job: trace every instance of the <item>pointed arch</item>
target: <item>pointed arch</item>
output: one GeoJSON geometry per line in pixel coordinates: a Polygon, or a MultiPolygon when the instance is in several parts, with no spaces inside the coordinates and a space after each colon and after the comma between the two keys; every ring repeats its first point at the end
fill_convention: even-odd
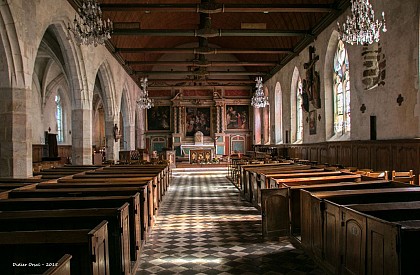
{"type": "Polygon", "coordinates": [[[297,143],[302,142],[303,138],[303,124],[302,91],[302,85],[301,80],[300,73],[297,67],[295,67],[293,72],[291,84],[291,94],[290,98],[291,110],[291,143],[297,143]]]}

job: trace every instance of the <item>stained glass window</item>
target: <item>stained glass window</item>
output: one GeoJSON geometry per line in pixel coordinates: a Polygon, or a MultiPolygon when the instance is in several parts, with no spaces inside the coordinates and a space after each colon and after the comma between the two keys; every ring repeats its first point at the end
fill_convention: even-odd
{"type": "Polygon", "coordinates": [[[298,141],[302,140],[303,136],[303,110],[302,106],[303,102],[302,95],[302,83],[300,78],[299,78],[297,87],[296,96],[296,141],[298,141]]]}
{"type": "Polygon", "coordinates": [[[57,131],[57,142],[61,143],[62,142],[64,141],[63,132],[63,117],[62,104],[61,99],[59,95],[56,95],[55,97],[56,109],[56,113],[57,131]]]}
{"type": "Polygon", "coordinates": [[[342,135],[346,133],[350,132],[351,127],[350,118],[350,88],[349,69],[349,65],[347,52],[343,42],[340,40],[338,43],[336,52],[334,58],[334,74],[333,79],[334,109],[334,134],[342,135]]]}

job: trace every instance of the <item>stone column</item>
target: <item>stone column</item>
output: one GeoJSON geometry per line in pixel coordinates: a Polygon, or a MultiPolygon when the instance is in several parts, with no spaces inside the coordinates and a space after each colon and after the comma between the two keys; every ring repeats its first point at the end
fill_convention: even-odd
{"type": "Polygon", "coordinates": [[[92,111],[87,109],[77,109],[72,111],[72,164],[77,165],[92,165],[92,111]]]}
{"type": "Polygon", "coordinates": [[[30,105],[30,91],[23,89],[0,88],[0,115],[1,119],[0,126],[0,177],[5,177],[24,178],[32,176],[32,134],[30,121],[28,112],[31,110],[30,105]]]}
{"type": "Polygon", "coordinates": [[[135,148],[135,126],[133,125],[125,125],[124,128],[124,146],[125,150],[134,150],[135,148]]]}

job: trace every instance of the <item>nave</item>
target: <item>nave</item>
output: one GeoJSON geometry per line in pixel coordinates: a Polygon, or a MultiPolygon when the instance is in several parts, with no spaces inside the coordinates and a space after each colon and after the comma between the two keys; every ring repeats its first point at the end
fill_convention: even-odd
{"type": "Polygon", "coordinates": [[[296,248],[286,239],[271,241],[263,241],[261,235],[261,214],[251,205],[240,198],[239,192],[233,184],[226,179],[226,171],[218,170],[189,171],[185,169],[174,169],[172,182],[164,198],[158,214],[155,225],[143,250],[137,275],[148,274],[324,274],[302,250],[296,248]]]}

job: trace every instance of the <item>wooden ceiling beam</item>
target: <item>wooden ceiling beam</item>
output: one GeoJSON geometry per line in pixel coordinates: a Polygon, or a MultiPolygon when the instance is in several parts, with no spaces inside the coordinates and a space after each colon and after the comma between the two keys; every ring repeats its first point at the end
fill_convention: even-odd
{"type": "Polygon", "coordinates": [[[240,48],[236,49],[220,48],[115,48],[114,51],[121,53],[155,53],[160,54],[165,53],[202,54],[288,54],[293,53],[293,49],[268,48],[240,48]]]}
{"type": "Polygon", "coordinates": [[[309,31],[301,30],[239,30],[215,29],[210,33],[201,33],[200,30],[185,30],[163,29],[114,29],[112,35],[115,36],[164,36],[166,37],[171,36],[196,37],[239,37],[243,36],[258,37],[276,37],[299,36],[303,36],[310,35],[309,31]]]}
{"type": "Polygon", "coordinates": [[[151,66],[179,66],[202,67],[223,67],[227,66],[232,67],[255,66],[275,66],[279,63],[273,62],[251,62],[229,61],[208,61],[204,62],[196,61],[127,61],[126,64],[130,66],[130,65],[151,66]]]}
{"type": "Polygon", "coordinates": [[[194,13],[203,12],[204,9],[213,13],[286,13],[328,13],[334,11],[333,5],[325,4],[219,4],[213,11],[200,4],[144,4],[130,3],[118,4],[110,3],[108,4],[104,3],[100,5],[103,11],[136,12],[140,11],[148,13],[157,12],[192,12],[194,13]]]}

